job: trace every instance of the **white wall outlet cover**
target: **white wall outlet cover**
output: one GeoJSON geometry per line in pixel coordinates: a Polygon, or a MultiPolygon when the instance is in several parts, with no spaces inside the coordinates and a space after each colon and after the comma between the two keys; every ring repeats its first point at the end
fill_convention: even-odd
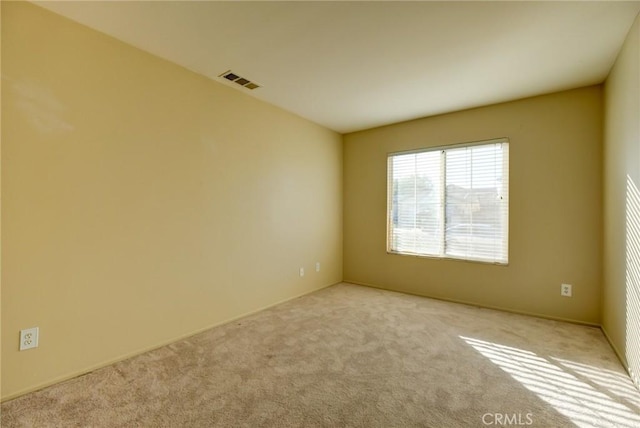
{"type": "Polygon", "coordinates": [[[561,284],[561,296],[570,297],[572,296],[572,285],[570,284],[561,284]]]}
{"type": "Polygon", "coordinates": [[[20,331],[20,344],[19,349],[20,351],[38,347],[39,335],[39,330],[38,326],[33,328],[25,329],[20,331]]]}
{"type": "Polygon", "coordinates": [[[316,262],[316,272],[319,272],[320,270],[320,262],[316,262]]]}
{"type": "Polygon", "coordinates": [[[304,276],[304,268],[300,268],[299,273],[301,278],[302,277],[304,276]]]}

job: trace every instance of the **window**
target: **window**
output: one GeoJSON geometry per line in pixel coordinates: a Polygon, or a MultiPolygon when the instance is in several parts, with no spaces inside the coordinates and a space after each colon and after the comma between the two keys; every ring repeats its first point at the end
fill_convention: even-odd
{"type": "Polygon", "coordinates": [[[509,205],[508,184],[508,139],[501,139],[434,149],[390,154],[388,158],[388,251],[394,253],[478,261],[501,264],[508,264],[508,209],[509,205]]]}

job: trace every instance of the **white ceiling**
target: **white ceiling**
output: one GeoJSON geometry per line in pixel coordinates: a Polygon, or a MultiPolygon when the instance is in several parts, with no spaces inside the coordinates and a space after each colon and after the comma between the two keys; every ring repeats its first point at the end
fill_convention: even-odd
{"type": "Polygon", "coordinates": [[[344,133],[406,120],[599,83],[605,79],[640,7],[640,2],[450,2],[379,2],[369,1],[307,2],[128,1],[122,2],[107,1],[71,2],[45,1],[37,4],[163,58],[339,132],[344,133]],[[264,86],[251,91],[216,76],[229,69],[264,86]]]}

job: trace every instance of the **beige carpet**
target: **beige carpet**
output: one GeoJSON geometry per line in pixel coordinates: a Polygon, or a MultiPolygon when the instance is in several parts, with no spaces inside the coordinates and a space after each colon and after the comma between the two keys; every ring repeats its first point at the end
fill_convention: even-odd
{"type": "Polygon", "coordinates": [[[634,388],[599,329],[500,312],[346,284],[340,284],[108,367],[2,404],[2,427],[352,427],[481,427],[485,426],[586,427],[640,427],[640,392],[634,388]]]}

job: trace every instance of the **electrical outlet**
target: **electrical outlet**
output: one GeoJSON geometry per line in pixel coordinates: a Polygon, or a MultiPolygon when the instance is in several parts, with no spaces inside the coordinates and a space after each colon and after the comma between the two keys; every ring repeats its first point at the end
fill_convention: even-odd
{"type": "Polygon", "coordinates": [[[33,328],[25,329],[20,331],[20,344],[19,349],[20,351],[38,347],[39,331],[38,326],[33,328]]]}
{"type": "Polygon", "coordinates": [[[321,271],[320,270],[320,262],[316,262],[316,267],[315,265],[316,271],[317,272],[321,271]]]}
{"type": "Polygon", "coordinates": [[[572,297],[572,285],[570,284],[561,284],[561,296],[568,297],[572,297]]]}
{"type": "Polygon", "coordinates": [[[305,273],[304,269],[302,266],[299,271],[300,278],[301,277],[303,277],[305,273]]]}

